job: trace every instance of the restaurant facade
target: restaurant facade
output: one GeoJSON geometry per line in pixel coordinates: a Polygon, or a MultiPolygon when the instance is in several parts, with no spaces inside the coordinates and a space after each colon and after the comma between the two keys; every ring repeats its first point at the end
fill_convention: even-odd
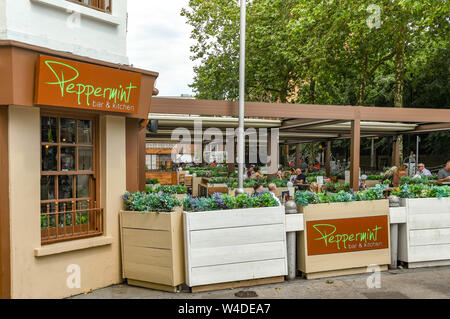
{"type": "Polygon", "coordinates": [[[126,190],[136,191],[145,187],[145,131],[157,73],[143,70],[14,41],[0,40],[0,203],[1,207],[0,220],[0,297],[5,298],[59,298],[74,295],[121,282],[120,265],[119,222],[118,214],[122,207],[121,197],[126,190]]]}

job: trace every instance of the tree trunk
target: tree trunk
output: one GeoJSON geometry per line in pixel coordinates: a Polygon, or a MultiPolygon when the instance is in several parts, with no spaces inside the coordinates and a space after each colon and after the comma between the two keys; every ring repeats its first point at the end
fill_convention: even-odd
{"type": "MultiPolygon", "coordinates": [[[[405,48],[406,50],[405,32],[406,26],[402,26],[399,31],[399,37],[396,42],[394,63],[395,67],[395,83],[394,102],[394,106],[402,108],[404,105],[404,92],[405,70],[405,48]]],[[[400,135],[398,140],[399,146],[399,152],[400,166],[403,162],[403,137],[404,136],[400,135]]]]}
{"type": "Polygon", "coordinates": [[[310,85],[309,96],[310,102],[311,104],[315,104],[315,91],[316,81],[313,79],[311,79],[310,85]]]}

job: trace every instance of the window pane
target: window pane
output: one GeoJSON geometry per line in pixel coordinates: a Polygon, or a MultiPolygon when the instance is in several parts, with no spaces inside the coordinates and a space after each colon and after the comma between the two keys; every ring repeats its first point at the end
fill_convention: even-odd
{"type": "Polygon", "coordinates": [[[57,118],[47,117],[42,117],[41,120],[41,141],[45,143],[56,143],[57,141],[57,118]]]}
{"type": "Polygon", "coordinates": [[[77,176],[77,198],[89,198],[90,196],[90,175],[81,175],[77,176]]]}
{"type": "Polygon", "coordinates": [[[73,198],[73,176],[59,176],[59,199],[68,199],[73,198]]]}
{"type": "Polygon", "coordinates": [[[51,146],[45,145],[47,146],[42,146],[42,171],[47,172],[52,171],[56,171],[58,170],[57,165],[57,157],[58,147],[56,146],[51,146]]]}
{"type": "Polygon", "coordinates": [[[61,171],[75,171],[75,147],[61,147],[61,171]]]}
{"type": "Polygon", "coordinates": [[[92,121],[86,120],[78,120],[78,144],[92,144],[92,121]]]}
{"type": "Polygon", "coordinates": [[[41,200],[45,201],[48,200],[54,200],[55,198],[55,176],[41,176],[41,200]]]}
{"type": "Polygon", "coordinates": [[[75,131],[76,133],[75,124],[75,120],[73,119],[67,119],[61,118],[60,121],[60,135],[61,133],[60,142],[63,143],[70,144],[75,143],[75,131]]]}
{"type": "Polygon", "coordinates": [[[79,160],[78,165],[79,165],[78,170],[81,171],[92,171],[93,169],[93,164],[92,166],[93,160],[93,149],[90,147],[79,147],[78,152],[78,156],[79,160]]]}

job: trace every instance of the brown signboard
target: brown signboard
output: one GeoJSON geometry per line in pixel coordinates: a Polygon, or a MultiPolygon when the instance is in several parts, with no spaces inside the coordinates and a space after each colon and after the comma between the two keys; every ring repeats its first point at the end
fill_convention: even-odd
{"type": "Polygon", "coordinates": [[[311,221],[306,223],[307,241],[308,256],[340,253],[389,248],[388,226],[389,228],[388,216],[376,216],[374,217],[352,218],[345,219],[329,220],[311,221]]]}
{"type": "Polygon", "coordinates": [[[136,114],[138,110],[141,82],[141,74],[64,59],[41,55],[38,58],[36,77],[35,104],[94,110],[101,111],[125,113],[131,113],[136,114]]]}

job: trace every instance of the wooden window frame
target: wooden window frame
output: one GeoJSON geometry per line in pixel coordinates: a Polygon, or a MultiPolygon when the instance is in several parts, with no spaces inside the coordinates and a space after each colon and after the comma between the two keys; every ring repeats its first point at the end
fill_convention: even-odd
{"type": "Polygon", "coordinates": [[[93,9],[99,11],[109,14],[112,14],[112,4],[113,0],[110,0],[110,2],[109,9],[105,8],[105,0],[90,0],[94,3],[92,5],[90,4],[86,4],[82,2],[75,0],[65,0],[67,1],[93,9]]]}
{"type": "Polygon", "coordinates": [[[76,198],[64,199],[58,199],[59,186],[58,179],[55,177],[55,200],[40,200],[40,216],[47,215],[47,227],[44,229],[40,223],[41,233],[41,244],[46,245],[61,242],[85,238],[100,236],[104,234],[104,222],[103,209],[99,208],[100,188],[99,178],[100,174],[99,156],[100,144],[99,128],[100,128],[98,115],[89,114],[84,112],[74,112],[58,111],[42,108],[40,116],[40,176],[70,176],[89,175],[92,177],[91,181],[90,198],[77,198],[76,190],[77,186],[76,178],[74,178],[73,185],[73,196],[76,198]],[[42,147],[46,145],[58,147],[57,164],[57,171],[52,172],[42,171],[42,147]],[[57,128],[57,143],[48,143],[42,142],[42,130],[41,125],[43,117],[52,117],[58,119],[57,128]],[[66,144],[60,142],[60,118],[76,120],[75,140],[75,144],[66,144]],[[65,146],[70,147],[75,147],[75,171],[61,171],[61,159],[60,148],[65,146]],[[84,144],[78,144],[78,120],[88,120],[92,121],[92,145],[84,144]],[[92,147],[92,171],[79,171],[78,147],[88,147],[92,147]],[[59,205],[63,203],[75,203],[75,207],[67,211],[60,211],[59,205]],[[55,205],[55,212],[42,212],[42,205],[51,205],[55,205]],[[75,222],[79,215],[81,220],[81,217],[85,212],[87,216],[87,225],[80,223],[79,225],[75,222]],[[56,215],[55,229],[50,227],[50,215],[56,215]],[[88,202],[88,208],[78,209],[77,202],[88,202]],[[72,225],[68,226],[66,223],[66,215],[71,215],[72,225]],[[64,216],[63,227],[59,226],[59,215],[64,216]],[[94,221],[90,224],[91,219],[94,221]],[[93,230],[89,229],[93,226],[93,230]]]}

